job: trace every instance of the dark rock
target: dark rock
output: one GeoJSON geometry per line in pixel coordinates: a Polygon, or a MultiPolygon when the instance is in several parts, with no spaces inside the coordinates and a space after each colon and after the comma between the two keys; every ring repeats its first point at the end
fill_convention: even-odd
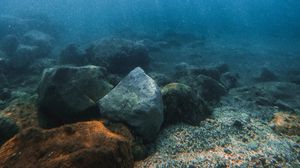
{"type": "Polygon", "coordinates": [[[193,66],[185,63],[181,63],[175,66],[175,78],[189,76],[194,76],[203,75],[208,76],[218,81],[220,81],[220,78],[222,74],[228,72],[229,68],[227,64],[221,64],[216,66],[208,67],[204,67],[204,68],[193,66]]]}
{"type": "Polygon", "coordinates": [[[144,68],[142,69],[147,69],[150,63],[150,58],[148,54],[148,51],[146,47],[140,43],[128,40],[115,38],[105,38],[107,39],[103,39],[95,44],[95,63],[101,65],[106,66],[109,71],[113,73],[121,74],[125,74],[127,73],[134,68],[138,66],[144,68]]]}
{"type": "Polygon", "coordinates": [[[38,59],[37,59],[29,66],[28,71],[29,71],[36,74],[41,74],[45,69],[53,67],[56,65],[56,61],[55,59],[47,58],[40,58],[38,59]]]}
{"type": "Polygon", "coordinates": [[[256,76],[255,80],[258,82],[266,82],[278,80],[278,77],[272,72],[268,69],[266,68],[262,68],[261,73],[257,78],[256,76]]]}
{"type": "Polygon", "coordinates": [[[0,116],[0,146],[5,142],[16,134],[18,133],[19,129],[17,125],[10,119],[6,117],[2,116],[0,116]]]}
{"type": "Polygon", "coordinates": [[[221,74],[225,73],[229,71],[229,67],[228,64],[223,63],[221,64],[220,64],[215,67],[221,74]]]}
{"type": "Polygon", "coordinates": [[[78,46],[74,44],[71,44],[66,47],[66,48],[61,51],[59,58],[59,63],[62,64],[79,65],[77,66],[84,65],[84,58],[81,51],[80,52],[79,46],[78,46]]]}
{"type": "Polygon", "coordinates": [[[7,56],[13,56],[15,53],[19,45],[19,41],[17,37],[14,35],[8,35],[2,39],[1,46],[2,51],[4,51],[5,52],[7,56]]]}
{"type": "Polygon", "coordinates": [[[220,82],[227,88],[225,89],[230,89],[236,87],[237,87],[238,83],[239,75],[235,73],[227,72],[223,74],[222,73],[220,80],[220,82]]]}
{"type": "Polygon", "coordinates": [[[224,96],[227,92],[225,87],[217,81],[212,78],[209,77],[204,75],[198,75],[194,80],[193,88],[194,87],[196,87],[199,95],[201,97],[205,100],[211,102],[216,102],[220,100],[221,96],[224,96]]]}
{"type": "Polygon", "coordinates": [[[97,65],[95,62],[95,58],[94,47],[92,46],[90,46],[84,51],[81,50],[78,45],[74,44],[71,44],[61,51],[58,62],[61,64],[74,65],[80,66],[87,65],[97,65]]]}
{"type": "Polygon", "coordinates": [[[0,90],[0,100],[6,100],[10,98],[11,98],[11,91],[8,89],[6,88],[4,88],[0,90]]]}
{"type": "Polygon", "coordinates": [[[54,38],[49,35],[44,33],[37,30],[31,30],[23,35],[23,43],[27,45],[36,46],[37,46],[38,50],[38,57],[44,57],[48,56],[53,48],[53,44],[54,38]]]}
{"type": "Polygon", "coordinates": [[[34,61],[38,55],[39,51],[38,52],[38,47],[34,46],[32,46],[20,45],[17,50],[14,56],[10,57],[8,61],[9,67],[13,68],[14,69],[21,70],[27,69],[34,61]]]}
{"type": "Polygon", "coordinates": [[[287,75],[287,80],[293,83],[300,85],[300,71],[296,70],[292,70],[288,72],[287,75]]]}
{"type": "Polygon", "coordinates": [[[134,162],[129,141],[124,137],[114,133],[109,130],[99,121],[92,121],[88,122],[84,122],[68,125],[53,129],[48,130],[44,130],[37,128],[30,128],[23,131],[3,145],[0,149],[0,165],[7,167],[40,168],[38,167],[51,168],[59,167],[74,168],[94,168],[98,167],[109,168],[113,167],[128,168],[133,167],[134,162]]]}
{"type": "Polygon", "coordinates": [[[105,95],[111,90],[113,86],[104,79],[106,73],[104,69],[100,67],[94,66],[73,67],[69,66],[61,66],[57,67],[51,68],[45,70],[38,88],[39,100],[38,98],[39,113],[43,117],[45,114],[46,119],[51,121],[55,124],[60,124],[96,117],[100,114],[97,111],[97,107],[96,102],[105,95]]]}
{"type": "Polygon", "coordinates": [[[230,149],[226,148],[224,148],[224,152],[228,154],[231,154],[232,152],[230,149]]]}
{"type": "Polygon", "coordinates": [[[138,67],[132,71],[110,92],[99,101],[100,112],[102,116],[114,121],[124,122],[130,126],[138,135],[142,136],[144,140],[149,141],[153,140],[156,136],[159,131],[163,121],[163,105],[161,93],[159,88],[153,79],[150,78],[142,69],[138,67]]]}
{"type": "Polygon", "coordinates": [[[169,77],[164,74],[153,72],[152,72],[148,74],[150,75],[149,76],[155,80],[158,85],[159,86],[161,87],[167,85],[165,84],[171,83],[171,79],[169,77]]]}
{"type": "Polygon", "coordinates": [[[178,122],[184,122],[193,125],[199,125],[201,120],[203,120],[208,116],[210,115],[210,111],[204,101],[200,99],[197,99],[195,92],[193,92],[192,88],[186,85],[178,83],[171,83],[162,88],[162,92],[164,104],[164,123],[165,125],[172,124],[178,122]]]}

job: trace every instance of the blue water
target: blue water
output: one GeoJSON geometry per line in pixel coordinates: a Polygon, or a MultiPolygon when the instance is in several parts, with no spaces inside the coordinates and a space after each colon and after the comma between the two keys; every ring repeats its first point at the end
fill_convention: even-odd
{"type": "Polygon", "coordinates": [[[53,21],[63,26],[66,32],[64,33],[70,33],[67,38],[82,41],[95,39],[118,32],[127,31],[136,32],[150,36],[154,36],[161,31],[168,30],[194,32],[209,37],[234,35],[239,37],[246,38],[256,36],[291,38],[293,39],[300,38],[300,1],[296,0],[229,0],[87,0],[50,0],[52,1],[44,0],[1,0],[0,5],[0,14],[22,15],[25,13],[39,13],[47,15],[53,21]]]}

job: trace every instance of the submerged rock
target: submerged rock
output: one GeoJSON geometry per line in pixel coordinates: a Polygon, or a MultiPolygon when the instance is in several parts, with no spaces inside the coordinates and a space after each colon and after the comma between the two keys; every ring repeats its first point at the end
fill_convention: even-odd
{"type": "Polygon", "coordinates": [[[45,57],[50,54],[50,53],[53,48],[53,44],[54,38],[47,34],[39,31],[37,30],[31,30],[23,35],[23,38],[24,44],[29,45],[36,46],[38,47],[38,51],[39,57],[45,57]]]}
{"type": "Polygon", "coordinates": [[[300,116],[295,114],[286,113],[282,112],[277,112],[279,113],[275,113],[273,118],[271,122],[271,125],[272,127],[276,132],[285,134],[290,135],[296,135],[300,136],[300,116]]]}
{"type": "Polygon", "coordinates": [[[137,67],[128,74],[116,87],[99,101],[100,112],[102,116],[115,121],[119,121],[124,122],[130,126],[139,135],[143,137],[146,141],[150,141],[154,139],[159,131],[161,126],[163,122],[163,105],[161,93],[159,88],[153,79],[148,76],[141,68],[137,67]]]}
{"type": "Polygon", "coordinates": [[[300,71],[298,70],[292,70],[288,72],[287,75],[287,80],[293,83],[300,85],[300,71]]]}
{"type": "Polygon", "coordinates": [[[221,96],[224,96],[227,92],[226,88],[220,83],[212,78],[209,77],[204,75],[198,75],[194,80],[194,84],[193,86],[197,89],[198,95],[199,96],[203,98],[205,100],[209,102],[216,102],[220,100],[221,96]]]}
{"type": "Polygon", "coordinates": [[[148,68],[148,67],[150,63],[150,58],[146,47],[140,43],[128,40],[115,38],[106,38],[95,44],[95,63],[105,65],[110,72],[120,74],[125,74],[127,73],[134,68],[139,66],[143,68],[144,69],[148,68]]]}
{"type": "Polygon", "coordinates": [[[10,119],[6,117],[2,116],[0,116],[0,146],[6,141],[16,134],[18,133],[19,129],[17,125],[10,119]]]}
{"type": "Polygon", "coordinates": [[[266,82],[278,80],[278,77],[272,72],[268,69],[266,68],[262,68],[261,73],[257,78],[256,76],[255,80],[258,82],[266,82]]]}
{"type": "Polygon", "coordinates": [[[186,63],[181,63],[175,66],[175,78],[184,78],[187,76],[193,76],[204,75],[212,78],[215,80],[220,81],[221,75],[227,72],[228,72],[229,68],[227,64],[220,64],[215,66],[200,68],[202,67],[193,66],[186,63]]]}
{"type": "Polygon", "coordinates": [[[96,66],[85,66],[81,67],[63,66],[59,66],[52,68],[46,69],[43,74],[38,90],[39,97],[38,102],[39,109],[39,113],[47,118],[47,120],[51,120],[57,124],[61,124],[89,118],[93,116],[99,116],[98,112],[95,111],[97,108],[96,102],[105,95],[111,90],[113,86],[104,79],[105,75],[105,71],[103,68],[96,66]]]}
{"type": "Polygon", "coordinates": [[[34,46],[20,45],[16,51],[16,52],[13,56],[8,59],[8,63],[11,68],[19,70],[23,70],[27,68],[33,63],[37,56],[39,52],[38,49],[38,47],[34,46]]]}
{"type": "Polygon", "coordinates": [[[161,73],[160,73],[153,72],[149,73],[149,76],[155,80],[158,85],[158,86],[162,87],[168,84],[169,83],[171,83],[171,79],[167,76],[166,75],[161,73]]]}
{"type": "Polygon", "coordinates": [[[19,41],[17,37],[14,35],[8,35],[2,39],[1,46],[0,48],[6,53],[6,55],[10,56],[14,55],[14,54],[16,51],[19,45],[19,41]]]}
{"type": "Polygon", "coordinates": [[[225,89],[230,89],[236,87],[237,87],[238,83],[239,75],[235,73],[229,72],[225,72],[227,73],[222,74],[220,78],[220,82],[227,88],[225,89]]]}
{"type": "Polygon", "coordinates": [[[231,89],[226,97],[222,100],[223,104],[228,104],[236,106],[236,108],[240,108],[247,109],[252,117],[256,117],[264,120],[268,120],[272,119],[274,113],[279,110],[286,111],[291,111],[300,114],[300,102],[299,104],[300,96],[300,86],[296,84],[292,83],[284,82],[268,82],[264,83],[259,83],[254,85],[242,87],[231,89]]]}
{"type": "Polygon", "coordinates": [[[103,126],[102,122],[94,121],[89,122],[82,122],[48,130],[44,130],[37,128],[30,128],[23,131],[3,145],[0,149],[0,165],[7,168],[12,167],[35,168],[43,167],[48,168],[64,167],[69,168],[93,168],[100,167],[107,168],[116,167],[129,168],[133,167],[133,159],[129,141],[123,136],[113,133],[103,126]]]}
{"type": "Polygon", "coordinates": [[[164,104],[164,124],[166,125],[175,123],[180,122],[184,122],[193,125],[199,125],[201,120],[204,120],[209,114],[210,116],[210,111],[207,106],[205,102],[202,100],[197,98],[195,92],[193,92],[192,88],[186,85],[178,83],[172,83],[167,85],[162,88],[162,92],[164,104]]]}

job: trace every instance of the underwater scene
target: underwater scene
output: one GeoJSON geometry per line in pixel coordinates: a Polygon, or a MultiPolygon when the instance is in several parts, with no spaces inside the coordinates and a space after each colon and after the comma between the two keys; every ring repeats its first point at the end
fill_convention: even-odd
{"type": "Polygon", "coordinates": [[[295,0],[0,0],[0,168],[300,168],[300,0],[295,0]]]}

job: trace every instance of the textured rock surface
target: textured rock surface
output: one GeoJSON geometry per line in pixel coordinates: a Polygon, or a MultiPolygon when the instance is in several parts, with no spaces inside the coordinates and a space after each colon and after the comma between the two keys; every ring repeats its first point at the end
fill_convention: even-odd
{"type": "Polygon", "coordinates": [[[103,63],[107,65],[108,70],[114,73],[126,74],[134,68],[138,66],[144,68],[148,68],[150,62],[150,58],[148,54],[147,48],[144,45],[137,42],[132,41],[123,39],[115,38],[105,38],[95,44],[96,62],[101,63],[103,63]]]}
{"type": "Polygon", "coordinates": [[[276,132],[285,134],[290,135],[296,135],[300,136],[300,117],[299,115],[282,112],[277,112],[279,113],[275,113],[273,118],[271,122],[271,125],[276,132]]]}
{"type": "Polygon", "coordinates": [[[9,168],[13,167],[20,168],[38,168],[42,167],[47,168],[55,168],[59,167],[70,168],[94,168],[98,167],[109,168],[115,167],[116,168],[128,168],[133,167],[133,158],[131,152],[130,145],[127,139],[120,135],[113,133],[103,126],[102,122],[94,121],[84,122],[65,126],[48,130],[44,130],[37,128],[30,128],[23,131],[3,145],[0,149],[0,165],[4,168],[9,168]]]}
{"type": "Polygon", "coordinates": [[[51,68],[44,71],[39,87],[38,92],[39,96],[38,103],[39,107],[39,111],[41,115],[45,115],[47,119],[51,119],[58,124],[62,123],[75,121],[85,119],[98,114],[93,108],[97,108],[96,102],[112,89],[112,85],[111,85],[104,79],[105,71],[101,67],[93,66],[74,67],[68,66],[61,66],[59,67],[51,68]]]}
{"type": "Polygon", "coordinates": [[[279,110],[286,111],[293,111],[300,114],[300,86],[296,84],[292,83],[284,82],[268,82],[264,83],[259,83],[254,85],[236,88],[232,89],[227,96],[222,99],[222,104],[233,104],[240,108],[247,109],[250,116],[268,121],[272,119],[274,113],[278,112],[279,110]]]}
{"type": "Polygon", "coordinates": [[[7,140],[13,136],[17,133],[19,128],[18,127],[12,120],[7,117],[5,117],[1,115],[0,118],[0,146],[7,140]]]}
{"type": "Polygon", "coordinates": [[[11,67],[14,69],[24,69],[28,68],[30,64],[32,64],[38,55],[39,51],[38,52],[38,47],[36,46],[20,45],[13,56],[11,57],[10,58],[8,62],[10,67],[11,67]]]}
{"type": "Polygon", "coordinates": [[[146,140],[151,140],[155,138],[160,128],[163,121],[163,106],[161,93],[159,88],[153,79],[146,75],[144,71],[138,67],[132,71],[110,92],[99,101],[100,112],[102,116],[106,117],[112,120],[124,122],[130,126],[136,133],[140,135],[146,140]]]}
{"type": "Polygon", "coordinates": [[[211,102],[218,102],[221,97],[222,96],[223,96],[227,93],[226,89],[222,84],[215,80],[207,76],[204,75],[200,75],[195,78],[193,87],[195,87],[199,93],[198,94],[205,100],[211,102]]]}
{"type": "Polygon", "coordinates": [[[183,122],[188,123],[193,125],[197,125],[200,124],[200,121],[205,119],[210,113],[210,112],[206,104],[203,100],[199,99],[197,99],[196,95],[190,87],[186,85],[178,83],[171,83],[162,88],[162,92],[164,104],[164,124],[172,124],[178,122],[183,122]]]}

